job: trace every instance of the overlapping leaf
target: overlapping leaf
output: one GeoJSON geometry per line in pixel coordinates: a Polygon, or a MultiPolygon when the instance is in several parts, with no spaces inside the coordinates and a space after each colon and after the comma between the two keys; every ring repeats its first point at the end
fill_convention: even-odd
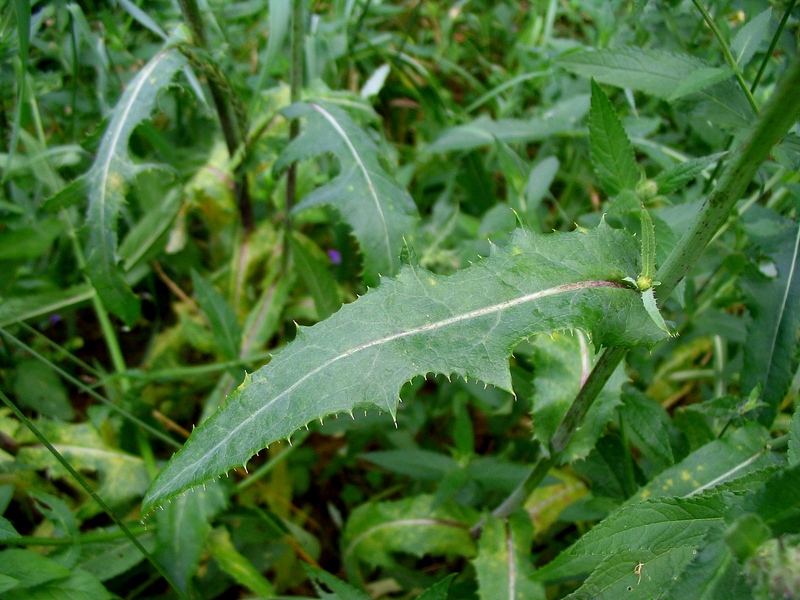
{"type": "Polygon", "coordinates": [[[340,107],[324,102],[294,104],[283,112],[287,118],[306,117],[305,129],[280,155],[274,168],[278,173],[293,162],[327,153],[333,154],[339,160],[340,172],[333,179],[304,197],[294,209],[295,213],[311,206],[326,204],[335,208],[350,227],[359,243],[364,257],[364,279],[370,286],[378,281],[378,276],[393,276],[400,270],[400,252],[404,237],[414,230],[417,220],[416,206],[408,193],[380,164],[378,148],[361,128],[340,107]]]}
{"type": "Polygon", "coordinates": [[[230,397],[225,406],[199,428],[155,480],[144,503],[145,513],[179,493],[247,462],[254,454],[275,441],[286,438],[313,420],[372,407],[395,414],[401,386],[413,377],[433,372],[476,379],[510,391],[509,354],[518,342],[534,334],[576,327],[589,333],[596,344],[628,346],[653,343],[664,337],[644,310],[638,293],[624,285],[623,279],[639,273],[639,253],[634,237],[603,224],[596,229],[536,236],[518,229],[507,246],[475,265],[446,278],[417,267],[405,267],[398,278],[388,281],[311,329],[300,329],[297,338],[266,366],[249,377],[230,397]]]}
{"type": "Polygon", "coordinates": [[[148,118],[155,105],[158,93],[170,83],[175,73],[184,66],[185,60],[176,50],[164,50],[150,60],[129,84],[114,110],[92,167],[82,178],[82,184],[88,192],[89,204],[86,223],[89,230],[87,261],[88,273],[97,291],[107,308],[129,323],[133,322],[139,315],[139,302],[117,270],[117,218],[124,199],[124,184],[142,168],[131,161],[128,150],[128,140],[134,129],[143,120],[148,118]]]}

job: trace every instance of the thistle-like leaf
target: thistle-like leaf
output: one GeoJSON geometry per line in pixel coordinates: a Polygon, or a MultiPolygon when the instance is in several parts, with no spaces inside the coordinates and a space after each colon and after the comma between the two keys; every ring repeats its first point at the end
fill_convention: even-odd
{"type": "Polygon", "coordinates": [[[175,73],[185,65],[185,59],[175,50],[165,49],[150,60],[129,84],[114,110],[92,167],[83,177],[88,193],[89,203],[86,222],[89,229],[87,264],[88,273],[99,295],[106,307],[128,323],[132,323],[139,315],[139,302],[117,269],[117,217],[124,198],[124,184],[144,167],[132,163],[128,150],[128,141],[135,127],[149,116],[154,107],[158,93],[170,83],[175,73]]]}
{"type": "Polygon", "coordinates": [[[405,266],[397,279],[384,280],[380,286],[310,329],[300,328],[296,339],[267,365],[247,378],[218,412],[195,431],[182,450],[168,463],[153,483],[142,507],[146,513],[175,495],[247,462],[257,451],[278,440],[285,439],[313,420],[373,407],[395,415],[401,386],[414,377],[434,372],[478,380],[511,391],[508,359],[515,344],[534,334],[574,328],[587,332],[596,345],[649,345],[665,337],[648,316],[637,293],[623,281],[640,270],[637,241],[626,232],[602,224],[597,229],[539,235],[517,230],[507,245],[473,266],[448,277],[436,275],[420,267],[405,266]]]}
{"type": "Polygon", "coordinates": [[[287,118],[306,117],[306,125],[301,135],[286,147],[275,164],[275,171],[279,172],[293,162],[328,153],[334,154],[340,165],[340,173],[330,181],[304,197],[294,209],[294,213],[312,206],[326,204],[335,208],[350,227],[359,243],[364,257],[364,279],[368,285],[376,284],[380,275],[389,276],[397,274],[401,266],[400,253],[403,243],[403,234],[413,231],[417,220],[416,206],[407,191],[380,165],[378,148],[362,129],[356,124],[344,110],[329,103],[315,102],[294,104],[283,112],[287,118]]]}

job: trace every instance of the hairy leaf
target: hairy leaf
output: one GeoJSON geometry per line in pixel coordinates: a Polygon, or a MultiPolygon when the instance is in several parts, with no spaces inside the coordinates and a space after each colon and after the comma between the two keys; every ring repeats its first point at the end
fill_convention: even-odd
{"type": "Polygon", "coordinates": [[[154,107],[158,93],[169,85],[174,75],[185,63],[184,58],[175,50],[164,50],[150,60],[129,84],[114,110],[92,167],[84,176],[89,202],[86,225],[89,229],[89,239],[87,252],[87,272],[106,307],[130,324],[138,318],[139,302],[117,270],[117,217],[124,198],[124,183],[144,167],[131,162],[128,150],[128,140],[135,127],[150,114],[154,107]]]}
{"type": "Polygon", "coordinates": [[[634,190],[640,178],[640,173],[631,144],[615,110],[602,88],[592,80],[592,100],[589,118],[590,150],[593,167],[604,189],[609,196],[615,196],[624,190],[634,190]]]}
{"type": "Polygon", "coordinates": [[[667,100],[671,101],[719,82],[731,76],[731,69],[713,67],[699,59],[687,54],[676,54],[655,49],[629,47],[604,50],[585,50],[565,55],[557,61],[559,65],[574,73],[586,77],[591,77],[603,83],[640,91],[667,100]]]}
{"type": "Polygon", "coordinates": [[[529,576],[533,573],[533,565],[530,558],[533,530],[532,524],[525,511],[521,513],[514,513],[507,520],[489,516],[482,531],[478,546],[478,554],[473,562],[477,575],[480,600],[525,600],[544,599],[544,590],[541,585],[532,581],[529,576]]]}
{"type": "Polygon", "coordinates": [[[639,272],[637,244],[631,235],[603,224],[596,229],[536,236],[518,229],[505,248],[493,251],[492,256],[450,277],[438,276],[418,267],[406,266],[398,278],[388,281],[311,329],[299,329],[297,338],[266,366],[247,378],[217,414],[200,426],[153,483],[144,504],[146,513],[171,497],[248,461],[251,456],[274,441],[286,438],[313,420],[372,406],[395,415],[400,387],[414,377],[433,372],[475,379],[509,391],[511,387],[508,359],[515,344],[534,334],[576,327],[589,333],[597,345],[651,344],[664,337],[644,311],[638,293],[623,283],[623,279],[639,272]]]}
{"type": "Polygon", "coordinates": [[[316,102],[295,104],[283,111],[287,118],[306,117],[306,125],[301,134],[284,149],[274,166],[277,173],[293,162],[328,153],[335,155],[340,164],[340,173],[329,182],[305,196],[292,212],[297,212],[309,207],[326,204],[335,208],[352,229],[364,255],[365,281],[370,285],[377,283],[379,276],[393,276],[400,270],[400,252],[404,237],[414,230],[417,220],[416,206],[408,193],[381,165],[377,146],[343,109],[328,103],[316,102]]]}

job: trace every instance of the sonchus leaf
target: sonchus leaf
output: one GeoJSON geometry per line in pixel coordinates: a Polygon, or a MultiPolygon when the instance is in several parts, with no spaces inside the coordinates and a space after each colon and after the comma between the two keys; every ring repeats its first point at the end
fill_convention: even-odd
{"type": "Polygon", "coordinates": [[[182,450],[174,456],[153,483],[143,504],[146,513],[175,495],[246,463],[255,453],[275,441],[286,438],[313,420],[373,407],[395,415],[401,386],[415,376],[438,373],[479,380],[506,390],[512,390],[508,361],[515,344],[534,334],[574,328],[587,332],[596,345],[650,345],[665,337],[648,316],[637,293],[622,280],[640,269],[636,240],[626,232],[601,224],[597,229],[537,235],[518,229],[503,249],[494,248],[491,256],[451,276],[439,276],[419,267],[405,266],[397,279],[384,280],[380,286],[309,329],[301,328],[296,338],[267,365],[247,378],[219,411],[195,431],[182,450]]]}
{"type": "Polygon", "coordinates": [[[280,172],[292,163],[325,153],[332,153],[340,164],[340,173],[327,183],[305,196],[293,210],[295,213],[309,207],[326,204],[337,210],[343,219],[351,228],[360,245],[364,258],[364,280],[369,285],[375,285],[381,276],[394,276],[400,269],[400,256],[404,234],[414,230],[417,220],[416,206],[408,193],[380,164],[378,148],[362,129],[355,123],[345,111],[330,103],[317,102],[295,104],[283,111],[287,118],[306,117],[306,125],[302,133],[285,148],[275,164],[275,171],[280,172]]]}
{"type": "Polygon", "coordinates": [[[117,217],[124,198],[124,183],[144,167],[132,163],[128,150],[128,142],[131,134],[137,125],[149,116],[154,107],[159,92],[170,84],[175,73],[185,65],[185,58],[175,50],[166,49],[155,56],[144,66],[129,84],[114,109],[107,129],[104,134],[94,164],[83,177],[87,185],[89,203],[86,222],[89,232],[87,259],[87,270],[92,282],[105,306],[129,324],[136,320],[139,314],[139,302],[117,269],[117,217]]]}

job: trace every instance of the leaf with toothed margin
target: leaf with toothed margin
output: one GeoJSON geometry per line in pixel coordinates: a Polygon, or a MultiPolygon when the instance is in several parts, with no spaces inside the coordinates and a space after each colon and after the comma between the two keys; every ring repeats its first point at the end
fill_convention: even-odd
{"type": "Polygon", "coordinates": [[[395,415],[401,386],[414,377],[434,372],[479,380],[505,390],[512,390],[508,361],[513,347],[533,334],[576,328],[588,333],[596,345],[650,345],[666,337],[648,317],[637,291],[630,288],[623,280],[640,272],[638,245],[632,235],[602,224],[596,229],[540,235],[518,229],[504,248],[493,248],[491,256],[451,276],[438,276],[420,267],[405,266],[397,278],[384,280],[381,285],[311,328],[300,328],[297,337],[266,366],[248,377],[217,413],[194,431],[182,450],[175,455],[152,483],[142,507],[146,513],[183,491],[246,463],[257,451],[278,440],[285,439],[313,420],[373,407],[395,415]]]}
{"type": "Polygon", "coordinates": [[[377,284],[380,275],[393,277],[400,269],[400,256],[404,235],[414,230],[417,220],[417,209],[409,193],[381,166],[378,147],[344,110],[329,102],[296,103],[282,112],[288,118],[305,117],[306,125],[302,133],[283,150],[273,169],[278,173],[294,162],[329,152],[336,157],[340,166],[340,173],[327,183],[306,195],[292,211],[297,212],[309,207],[325,204],[332,206],[352,229],[364,256],[364,279],[368,286],[377,284]]]}

